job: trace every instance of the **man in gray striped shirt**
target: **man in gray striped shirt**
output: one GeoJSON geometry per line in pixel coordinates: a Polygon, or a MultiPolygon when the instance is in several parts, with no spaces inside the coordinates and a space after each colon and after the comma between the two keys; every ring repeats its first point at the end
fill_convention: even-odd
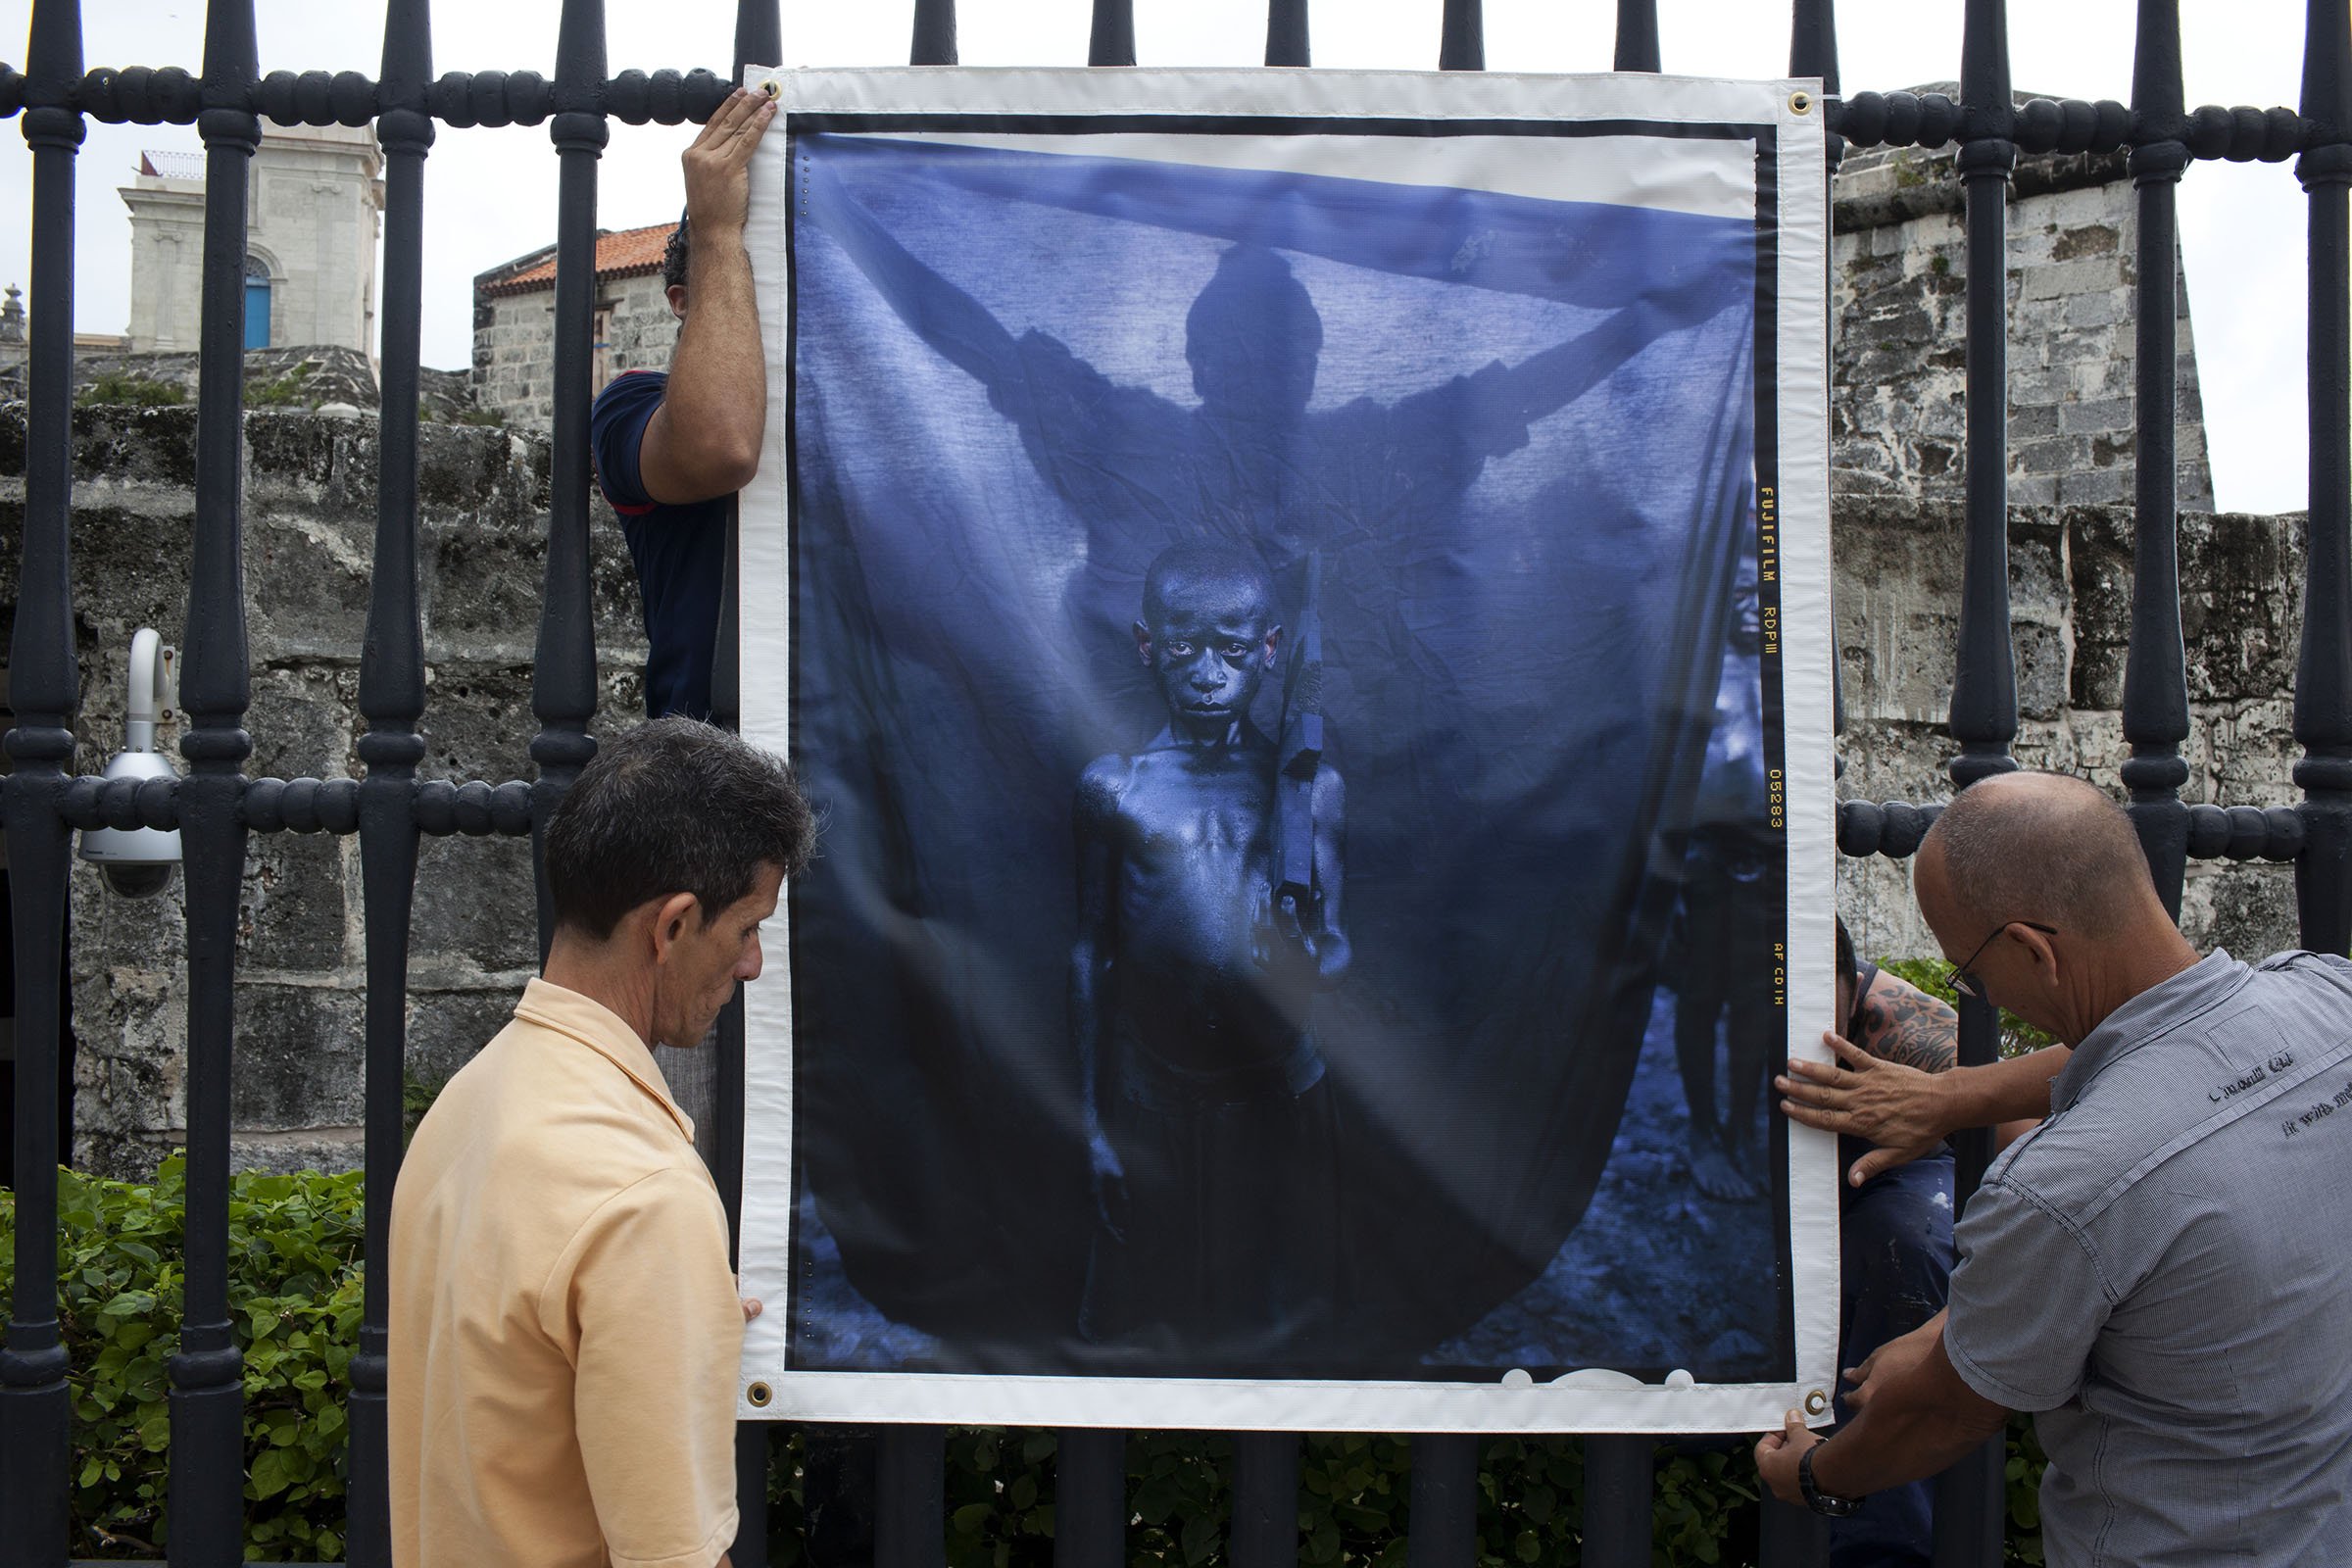
{"type": "Polygon", "coordinates": [[[1997,1159],[1961,1222],[1948,1311],[1849,1373],[1857,1415],[1831,1444],[1815,1441],[1796,1414],[1757,1446],[1758,1468],[1777,1494],[1834,1514],[1858,1495],[1936,1471],[2000,1430],[2010,1409],[2032,1411],[2050,1463],[2040,1497],[2047,1560],[2067,1568],[2249,1562],[2315,1567],[2352,1562],[2352,1258],[2336,1217],[2352,1185],[2352,963],[2294,952],[2250,967],[2219,952],[2200,960],[2162,908],[2128,817],[2093,786],[2043,774],[1983,780],[1952,803],[1920,849],[1914,891],[1962,983],[2075,1048],[2051,1086],[2049,1119],[1997,1159]]]}

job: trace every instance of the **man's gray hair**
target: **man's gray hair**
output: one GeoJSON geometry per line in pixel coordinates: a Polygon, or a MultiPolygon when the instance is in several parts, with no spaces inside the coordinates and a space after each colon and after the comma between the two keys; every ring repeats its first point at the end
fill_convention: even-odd
{"type": "Polygon", "coordinates": [[[784,760],[721,729],[689,719],[669,716],[605,741],[550,819],[543,848],[556,923],[602,941],[632,908],[685,891],[700,900],[704,925],[751,894],[762,866],[774,866],[790,878],[805,869],[812,848],[812,816],[784,760]]]}
{"type": "Polygon", "coordinates": [[[1939,848],[1947,892],[1966,913],[1988,929],[2009,921],[2034,921],[2093,940],[2118,934],[2156,898],[2140,840],[2125,810],[2096,786],[2062,774],[2023,773],[1993,776],[1965,790],[1940,813],[1928,838],[1939,848]]]}

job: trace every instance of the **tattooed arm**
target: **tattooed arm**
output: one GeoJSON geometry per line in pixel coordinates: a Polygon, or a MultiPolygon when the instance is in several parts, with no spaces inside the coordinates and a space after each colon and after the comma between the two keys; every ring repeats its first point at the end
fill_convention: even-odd
{"type": "Polygon", "coordinates": [[[1957,1017],[1953,1008],[1888,971],[1879,970],[1861,1005],[1862,1025],[1856,1044],[1881,1059],[1934,1073],[1945,1072],[1956,1063],[1957,1017]]]}
{"type": "Polygon", "coordinates": [[[1837,1060],[1825,1063],[1791,1059],[1787,1075],[1774,1079],[1786,1114],[1803,1125],[1863,1138],[1878,1147],[1853,1164],[1847,1176],[1856,1186],[1886,1168],[1921,1156],[1958,1129],[2006,1123],[2047,1114],[2049,1081],[2068,1058],[2064,1048],[2053,1048],[1981,1066],[1955,1067],[1957,1019],[1950,1007],[1883,970],[1863,1001],[1859,1042],[1825,1035],[1837,1060]]]}

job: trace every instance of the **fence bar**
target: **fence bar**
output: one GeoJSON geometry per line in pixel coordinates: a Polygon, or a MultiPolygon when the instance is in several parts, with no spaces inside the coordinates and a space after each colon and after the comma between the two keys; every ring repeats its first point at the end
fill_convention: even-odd
{"type": "Polygon", "coordinates": [[[61,972],[72,840],[56,807],[72,763],[79,689],[73,631],[70,535],[75,160],[85,129],[79,113],[60,106],[82,71],[79,0],[36,0],[31,14],[23,130],[34,163],[24,516],[10,667],[15,725],[5,739],[15,768],[0,799],[10,869],[16,996],[15,1133],[15,1273],[7,1335],[0,1355],[0,1563],[10,1568],[51,1568],[68,1549],[70,1464],[68,1369],[57,1310],[58,1165],[71,1152],[59,1150],[58,1101],[63,1036],[61,972]]]}
{"type": "Polygon", "coordinates": [[[2133,821],[2167,910],[2178,917],[2186,858],[2189,811],[2179,796],[2190,770],[2179,748],[2189,736],[2188,699],[2180,608],[2176,446],[2178,349],[2177,186],[2187,165],[2178,0],[2139,0],[2132,108],[2140,124],[2163,135],[2133,148],[2128,163],[2137,192],[2135,529],[2132,617],[2123,697],[2122,728],[2131,751],[2121,769],[2133,821]]]}
{"type": "Polygon", "coordinates": [[[1296,1433],[1237,1432],[1232,1435],[1234,1446],[1234,1480],[1228,1561],[1232,1568],[1293,1568],[1298,1559],[1298,1528],[1299,1441],[1296,1433]]]}
{"type": "Polygon", "coordinates": [[[1264,64],[1268,66],[1305,68],[1310,64],[1308,0],[1269,0],[1267,34],[1264,64]]]}
{"type": "Polygon", "coordinates": [[[879,1506],[875,1517],[874,1568],[945,1568],[945,1428],[925,1425],[894,1425],[883,1428],[879,1441],[879,1506]]]}
{"type": "MultiPolygon", "coordinates": [[[[1960,749],[1948,765],[1956,789],[2016,766],[2008,748],[2017,730],[2006,540],[2006,223],[2009,183],[2017,155],[2004,0],[1967,0],[1961,90],[1966,120],[1957,165],[1964,183],[1967,259],[1965,487],[1966,550],[1950,730],[1960,749]]],[[[1936,1560],[1939,1568],[1993,1568],[2001,1549],[2000,1512],[1977,1506],[1987,1486],[1998,1487],[2003,1445],[1993,1439],[1937,1478],[1936,1560]]],[[[1958,1058],[1964,1065],[1989,1062],[1997,1053],[1997,1017],[1977,999],[1961,998],[1958,1058]]],[[[1990,1152],[1989,1131],[1980,1128],[1956,1138],[1958,1197],[1963,1207],[1979,1182],[1990,1152]]]]}
{"type": "MultiPolygon", "coordinates": [[[[740,984],[716,1023],[714,1175],[728,1214],[731,1266],[739,1240],[744,1138],[746,1049],[744,989],[740,984]]],[[[734,1568],[767,1568],[768,1480],[772,1456],[770,1425],[763,1422],[740,1422],[735,1436],[739,1530],[728,1557],[734,1568]]],[[[714,640],[711,690],[713,721],[734,730],[740,713],[739,558],[739,516],[732,506],[727,516],[719,614],[714,640]]],[[[738,0],[730,80],[739,84],[748,67],[780,65],[783,51],[779,0],[738,0]]]]}
{"type": "Polygon", "coordinates": [[[1585,1438],[1584,1562],[1587,1568],[1646,1568],[1651,1560],[1653,1506],[1653,1447],[1649,1439],[1630,1436],[1592,1436],[1585,1438]]]}
{"type": "Polygon", "coordinates": [[[1126,1431],[1112,1429],[1067,1428],[1056,1433],[1054,1561],[1056,1568],[1118,1568],[1125,1560],[1124,1546],[1128,1515],[1126,1489],[1126,1431]]]}
{"type": "Polygon", "coordinates": [[[1092,66],[1135,66],[1136,60],[1132,0],[1094,0],[1088,63],[1092,66]]]}
{"type": "Polygon", "coordinates": [[[956,22],[955,0],[916,0],[909,63],[916,66],[951,66],[957,64],[956,22]]]}
{"type": "MultiPolygon", "coordinates": [[[[1825,98],[1835,98],[1840,95],[1834,0],[1794,0],[1791,13],[1790,75],[1798,77],[1820,77],[1825,98]]],[[[1833,170],[1838,159],[1833,155],[1833,170]]]]}
{"type": "Polygon", "coordinates": [[[1483,12],[1480,0],[1444,0],[1440,69],[1446,71],[1475,71],[1484,69],[1483,12]]]}
{"type": "Polygon", "coordinates": [[[551,136],[561,159],[554,325],[551,511],[543,594],[532,684],[532,708],[541,727],[528,748],[539,772],[532,789],[532,816],[542,959],[554,935],[542,848],[547,821],[596,749],[586,727],[594,714],[597,688],[589,573],[589,462],[587,443],[591,389],[598,163],[610,132],[599,107],[606,71],[605,20],[602,0],[563,0],[551,136]]]}
{"type": "Polygon", "coordinates": [[[1472,1434],[1422,1434],[1411,1438],[1411,1487],[1408,1516],[1407,1568],[1471,1568],[1478,1558],[1476,1535],[1480,1440],[1472,1434]]]}
{"type": "Polygon", "coordinates": [[[186,1121],[185,1294],[178,1353],[172,1357],[170,1504],[173,1562],[187,1568],[233,1568],[243,1560],[242,1356],[234,1342],[227,1301],[228,1193],[235,948],[246,835],[240,805],[250,740],[241,723],[251,699],[241,535],[242,382],[248,167],[260,137],[259,120],[246,108],[259,75],[252,0],[212,0],[208,8],[200,130],[207,157],[196,453],[194,552],[183,648],[182,706],[191,722],[180,748],[192,766],[178,793],[184,863],[188,975],[186,1121]]]}
{"type": "Polygon", "coordinates": [[[1767,1491],[1760,1500],[1759,1531],[1759,1568],[1812,1568],[1827,1561],[1829,1542],[1828,1521],[1799,1506],[1784,1503],[1767,1491]]]}
{"type": "MultiPolygon", "coordinates": [[[[2292,730],[2304,750],[2293,776],[2304,795],[2305,847],[2296,864],[2300,937],[2306,948],[2343,955],[2352,939],[2352,383],[2348,361],[2347,186],[2352,184],[2352,147],[2338,140],[2303,152],[2296,172],[2309,197],[2308,316],[2309,480],[2306,599],[2292,730]]],[[[2310,0],[2300,107],[2305,118],[2333,127],[2336,137],[2352,134],[2352,19],[2337,0],[2310,0]]]]}
{"type": "Polygon", "coordinates": [[[356,747],[367,771],[361,789],[359,831],[365,914],[365,1138],[367,1268],[359,1350],[350,1363],[347,1555],[351,1568],[391,1568],[386,1421],[389,1210],[402,1154],[407,967],[418,837],[414,808],[415,772],[426,750],[416,727],[425,708],[424,664],[417,583],[418,372],[422,286],[422,167],[435,135],[425,97],[431,82],[429,0],[389,0],[385,26],[378,133],[386,161],[379,484],[369,611],[360,677],[359,707],[368,728],[356,747]]]}
{"type": "Polygon", "coordinates": [[[1618,0],[1613,69],[1622,73],[1657,73],[1662,69],[1656,0],[1618,0]]]}

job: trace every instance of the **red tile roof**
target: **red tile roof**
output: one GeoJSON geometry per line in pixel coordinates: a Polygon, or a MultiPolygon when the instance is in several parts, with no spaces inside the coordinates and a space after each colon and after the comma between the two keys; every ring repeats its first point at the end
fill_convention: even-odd
{"type": "MultiPolygon", "coordinates": [[[[672,221],[604,234],[597,239],[595,272],[599,281],[654,273],[660,270],[669,236],[676,226],[672,221]]],[[[501,296],[554,287],[557,262],[551,248],[544,259],[513,274],[481,284],[477,292],[486,296],[501,296]]]]}

